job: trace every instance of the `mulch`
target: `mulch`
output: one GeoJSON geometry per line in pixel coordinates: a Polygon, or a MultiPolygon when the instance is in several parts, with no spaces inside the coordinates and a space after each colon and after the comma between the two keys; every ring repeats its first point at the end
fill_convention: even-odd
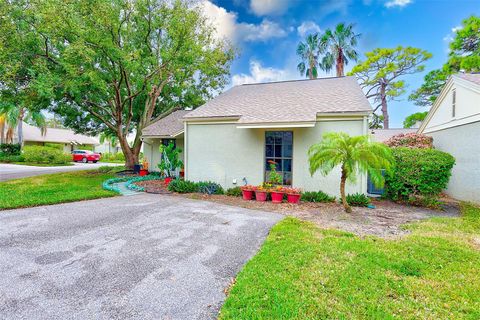
{"type": "Polygon", "coordinates": [[[149,193],[160,194],[171,194],[171,193],[167,188],[165,185],[163,180],[146,180],[148,181],[143,181],[135,182],[134,184],[145,188],[145,192],[149,193]]]}

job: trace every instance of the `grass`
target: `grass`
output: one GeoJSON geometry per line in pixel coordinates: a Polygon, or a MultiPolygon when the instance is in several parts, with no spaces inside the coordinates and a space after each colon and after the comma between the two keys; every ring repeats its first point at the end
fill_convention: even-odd
{"type": "Polygon", "coordinates": [[[309,223],[288,217],[274,227],[260,251],[240,272],[220,313],[220,319],[480,319],[480,208],[465,203],[462,207],[462,218],[434,218],[406,226],[413,233],[398,240],[387,240],[374,237],[360,238],[347,232],[320,229],[309,223]]]}
{"type": "Polygon", "coordinates": [[[61,164],[41,163],[40,163],[22,162],[13,162],[13,164],[30,166],[47,167],[67,166],[72,166],[75,164],[71,163],[61,164]]]}
{"type": "Polygon", "coordinates": [[[13,180],[0,183],[0,210],[60,203],[115,196],[117,193],[102,189],[102,182],[107,179],[113,177],[113,173],[101,173],[97,171],[78,171],[75,172],[50,174],[13,180]]]}

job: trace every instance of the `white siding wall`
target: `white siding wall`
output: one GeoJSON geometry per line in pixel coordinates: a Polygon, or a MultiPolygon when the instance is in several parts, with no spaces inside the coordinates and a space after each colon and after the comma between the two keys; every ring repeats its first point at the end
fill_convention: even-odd
{"type": "MultiPolygon", "coordinates": [[[[273,131],[277,129],[238,129],[235,124],[187,124],[187,157],[186,180],[199,181],[211,180],[220,183],[225,189],[235,186],[233,182],[235,178],[238,185],[243,185],[242,178],[246,178],[249,184],[258,185],[264,181],[265,141],[265,131],[273,131]]],[[[321,190],[333,195],[338,195],[340,172],[336,170],[325,178],[318,173],[311,177],[308,168],[308,161],[307,150],[311,145],[320,141],[323,133],[330,131],[342,131],[352,135],[359,135],[364,134],[364,124],[363,120],[346,121],[319,121],[314,128],[278,129],[293,131],[294,136],[293,147],[293,158],[292,181],[293,186],[309,191],[321,190]]],[[[347,185],[347,193],[366,192],[366,178],[362,175],[356,185],[347,185]]]]}
{"type": "MultiPolygon", "coordinates": [[[[158,166],[161,160],[161,155],[159,151],[160,144],[162,139],[156,138],[148,138],[150,139],[145,139],[143,149],[145,159],[149,162],[149,171],[159,171],[158,166]]],[[[176,139],[176,145],[183,150],[184,148],[184,141],[183,135],[176,139]]],[[[180,155],[183,161],[183,152],[180,155]]]]}

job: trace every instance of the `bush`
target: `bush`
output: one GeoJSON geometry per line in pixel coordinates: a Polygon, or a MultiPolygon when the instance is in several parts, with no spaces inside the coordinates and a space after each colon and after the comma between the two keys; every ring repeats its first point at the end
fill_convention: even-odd
{"type": "Polygon", "coordinates": [[[21,154],[21,148],[20,144],[0,144],[0,156],[17,156],[21,154]]]}
{"type": "Polygon", "coordinates": [[[182,193],[192,193],[197,192],[198,188],[196,183],[191,181],[186,180],[174,179],[176,180],[172,180],[168,186],[168,190],[173,192],[182,193]]]}
{"type": "Polygon", "coordinates": [[[235,188],[231,188],[227,189],[226,194],[229,196],[239,197],[242,196],[242,191],[240,187],[233,187],[235,188]]]}
{"type": "Polygon", "coordinates": [[[433,148],[433,138],[422,134],[412,133],[406,134],[399,134],[392,137],[384,143],[390,147],[397,147],[416,148],[429,149],[433,148]]]}
{"type": "Polygon", "coordinates": [[[23,155],[26,162],[36,163],[61,164],[66,164],[72,161],[71,155],[64,154],[63,152],[57,149],[47,147],[39,146],[25,146],[23,155]]]}
{"type": "Polygon", "coordinates": [[[97,169],[99,173],[115,173],[126,169],[125,168],[124,166],[102,166],[97,169]]]}
{"type": "Polygon", "coordinates": [[[125,161],[125,157],[123,153],[122,152],[118,152],[116,153],[102,153],[101,157],[101,161],[107,162],[112,161],[116,161],[120,162],[121,161],[125,161]]]}
{"type": "Polygon", "coordinates": [[[20,162],[24,162],[24,157],[21,155],[0,155],[0,163],[9,163],[20,162]]]}
{"type": "Polygon", "coordinates": [[[303,192],[301,197],[302,201],[309,202],[333,202],[335,201],[335,197],[329,195],[321,191],[316,191],[318,192],[303,192]]]}
{"type": "Polygon", "coordinates": [[[346,196],[346,200],[347,202],[350,206],[361,207],[367,207],[370,203],[370,199],[365,195],[360,193],[357,193],[353,194],[349,194],[346,196]]]}
{"type": "Polygon", "coordinates": [[[224,190],[223,190],[222,186],[217,183],[213,182],[208,181],[204,182],[200,182],[196,183],[197,187],[197,192],[198,192],[211,195],[212,194],[224,194],[224,190]]]}
{"type": "Polygon", "coordinates": [[[411,202],[412,204],[433,203],[437,199],[442,190],[447,186],[451,174],[451,170],[455,162],[454,157],[447,153],[432,149],[392,148],[392,152],[396,162],[396,164],[391,175],[386,175],[385,192],[386,197],[396,201],[399,200],[411,202]]]}

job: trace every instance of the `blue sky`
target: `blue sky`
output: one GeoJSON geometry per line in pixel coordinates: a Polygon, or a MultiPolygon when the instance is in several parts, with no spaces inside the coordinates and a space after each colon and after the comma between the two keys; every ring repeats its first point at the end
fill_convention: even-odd
{"type": "MultiPolygon", "coordinates": [[[[390,102],[389,109],[391,120],[391,127],[401,127],[405,117],[412,113],[429,109],[414,106],[407,98],[410,91],[418,87],[422,82],[423,77],[426,72],[441,67],[448,55],[448,43],[454,29],[460,25],[463,19],[473,14],[480,15],[480,0],[299,0],[205,0],[203,4],[206,13],[217,26],[218,36],[230,39],[238,49],[239,57],[234,61],[231,71],[232,78],[231,85],[252,82],[263,82],[296,79],[303,79],[295,68],[299,61],[295,53],[296,46],[305,34],[334,27],[339,22],[354,23],[356,32],[361,33],[361,39],[358,48],[362,58],[366,52],[378,47],[412,46],[424,49],[432,53],[434,57],[426,63],[425,73],[410,76],[405,79],[409,86],[405,95],[401,97],[401,101],[390,102]]],[[[334,70],[329,74],[321,74],[320,77],[334,76],[334,70]]],[[[347,71],[353,67],[354,61],[347,66],[347,71]]]]}

